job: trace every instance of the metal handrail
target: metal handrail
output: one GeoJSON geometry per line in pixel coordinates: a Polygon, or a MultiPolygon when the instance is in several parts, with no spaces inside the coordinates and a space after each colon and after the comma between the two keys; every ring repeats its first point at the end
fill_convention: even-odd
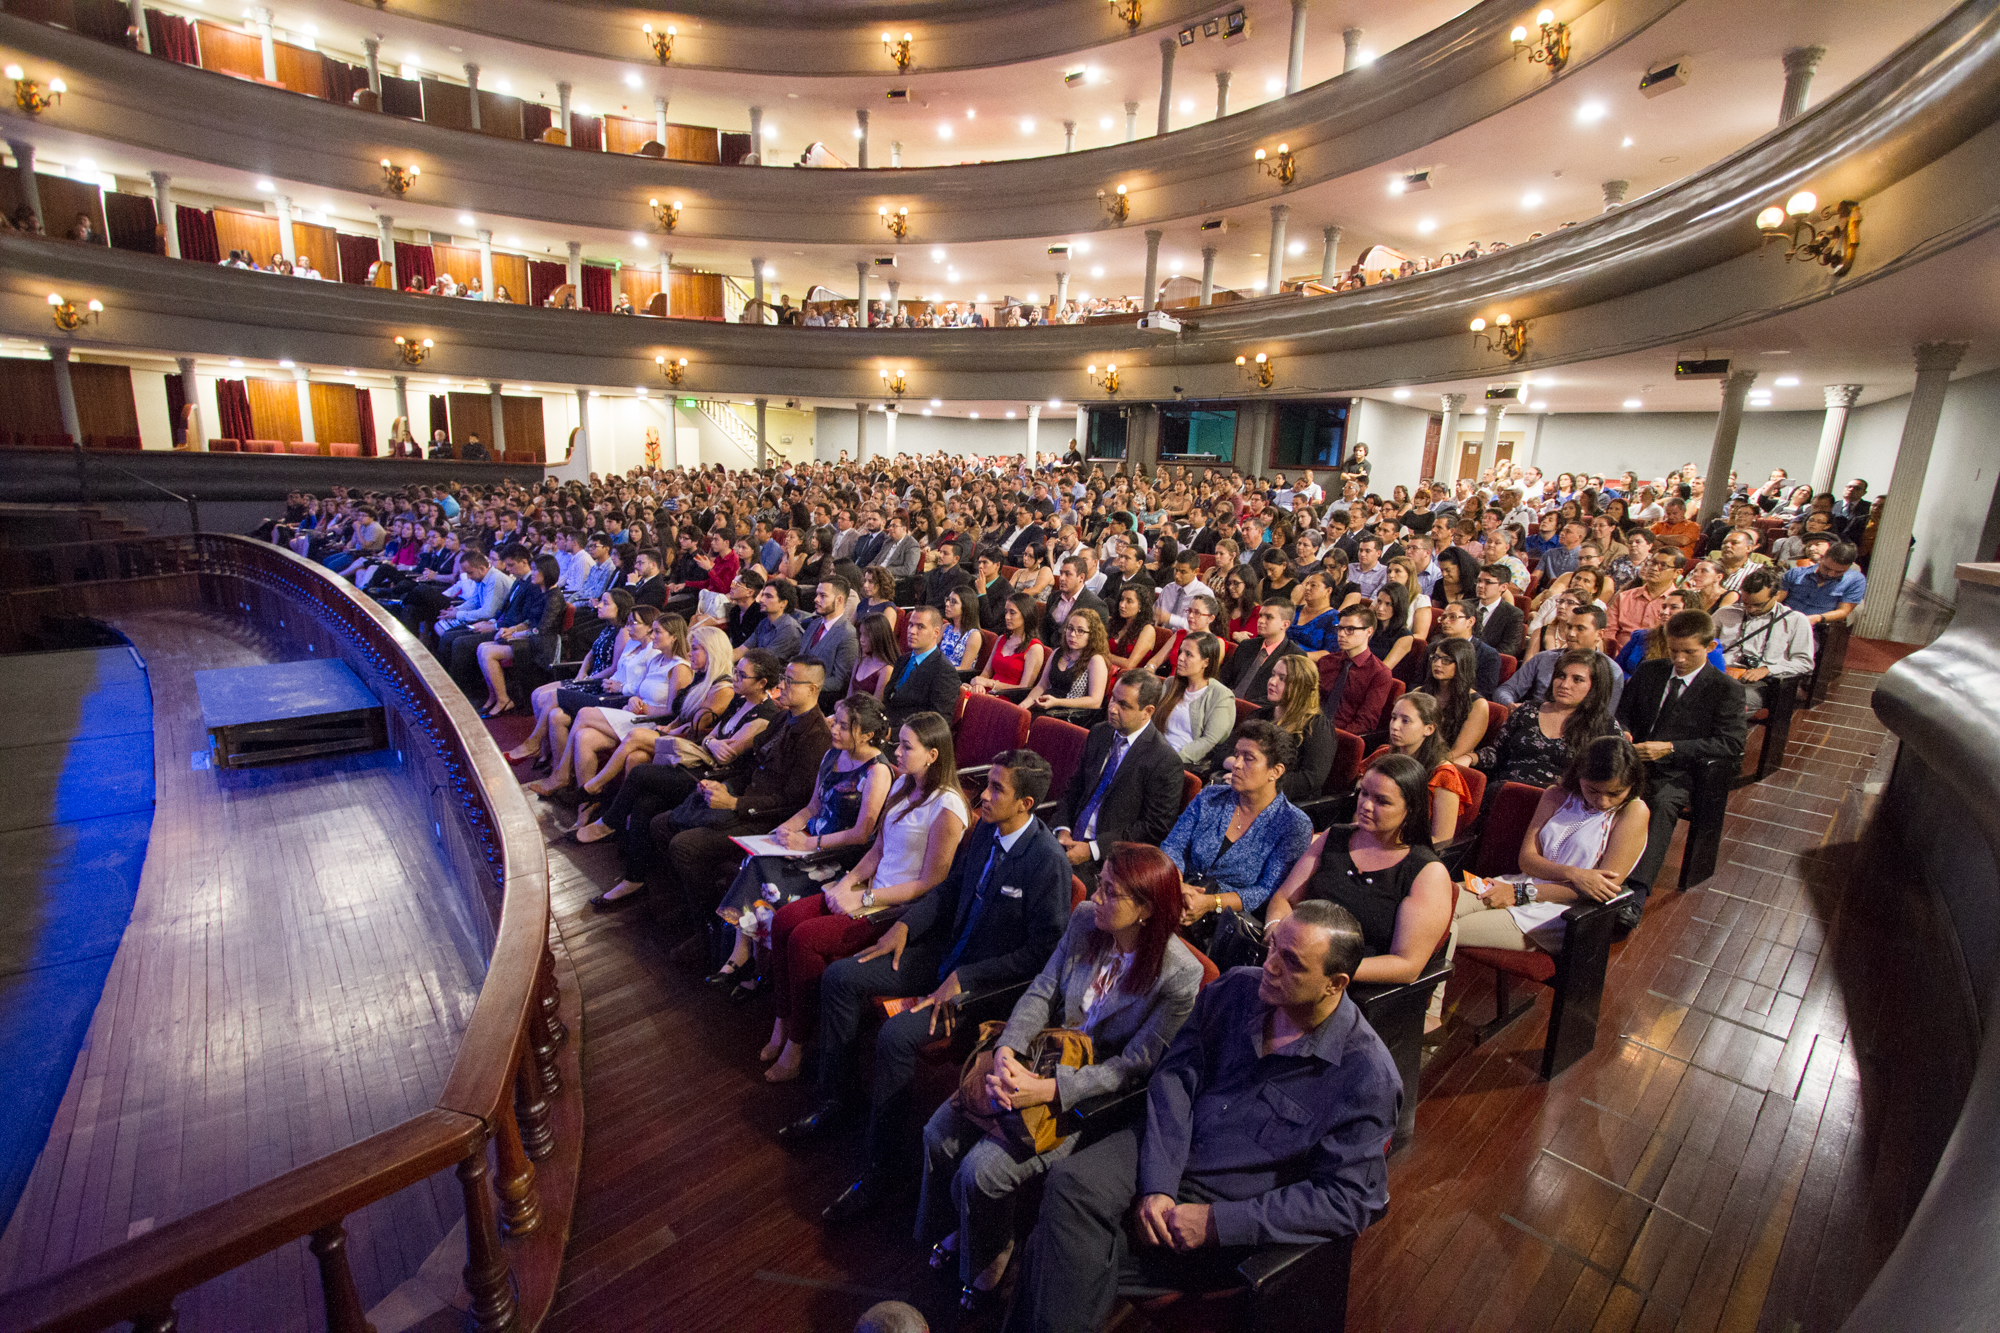
{"type": "Polygon", "coordinates": [[[87,467],[91,461],[98,466],[110,469],[185,504],[188,508],[191,532],[198,534],[202,531],[197,497],[181,495],[143,476],[121,466],[98,459],[86,461],[83,453],[79,447],[79,467],[87,467]]]}

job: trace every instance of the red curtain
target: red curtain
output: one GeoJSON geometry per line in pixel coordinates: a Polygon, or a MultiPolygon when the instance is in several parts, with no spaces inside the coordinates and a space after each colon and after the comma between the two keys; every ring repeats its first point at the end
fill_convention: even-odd
{"type": "Polygon", "coordinates": [[[398,241],[394,246],[397,275],[405,291],[416,287],[426,291],[437,282],[433,251],[430,246],[398,241]]]}
{"type": "Polygon", "coordinates": [[[149,8],[145,14],[152,54],[180,63],[195,65],[200,64],[195,25],[190,20],[149,8]]]}
{"type": "Polygon", "coordinates": [[[243,441],[255,438],[246,383],[241,380],[217,380],[217,393],[220,422],[219,437],[243,441]]]}
{"type": "Polygon", "coordinates": [[[186,405],[185,382],[179,373],[169,373],[164,376],[168,409],[173,443],[178,446],[189,443],[186,439],[185,416],[184,409],[186,405]]]}
{"type": "Polygon", "coordinates": [[[369,280],[369,267],[381,259],[379,243],[374,237],[337,233],[339,280],[348,283],[366,285],[369,280]]]}
{"type": "Polygon", "coordinates": [[[359,419],[359,444],[361,457],[374,458],[378,453],[375,423],[373,418],[370,391],[366,388],[357,388],[356,397],[359,419]]]}
{"type": "Polygon", "coordinates": [[[572,111],[570,146],[577,149],[602,152],[603,148],[603,122],[602,117],[580,115],[572,111]]]}
{"type": "Polygon", "coordinates": [[[219,263],[222,257],[217,231],[212,214],[206,210],[176,205],[176,224],[182,259],[196,262],[219,263]]]}
{"type": "Polygon", "coordinates": [[[529,304],[539,308],[555,290],[564,285],[567,279],[566,265],[559,262],[529,260],[529,304]]]}
{"type": "Polygon", "coordinates": [[[611,268],[587,264],[582,266],[581,303],[585,309],[608,314],[613,306],[612,281],[614,272],[611,268]]]}

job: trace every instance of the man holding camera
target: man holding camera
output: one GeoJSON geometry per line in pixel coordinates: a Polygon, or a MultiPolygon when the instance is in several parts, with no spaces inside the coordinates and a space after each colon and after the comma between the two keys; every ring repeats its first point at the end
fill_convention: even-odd
{"type": "Polygon", "coordinates": [[[1767,567],[1749,569],[1742,579],[1739,604],[1717,611],[1714,618],[1727,672],[1744,683],[1746,712],[1754,713],[1764,706],[1765,682],[1801,678],[1813,671],[1815,648],[1812,627],[1804,615],[1777,600],[1780,575],[1767,567]]]}

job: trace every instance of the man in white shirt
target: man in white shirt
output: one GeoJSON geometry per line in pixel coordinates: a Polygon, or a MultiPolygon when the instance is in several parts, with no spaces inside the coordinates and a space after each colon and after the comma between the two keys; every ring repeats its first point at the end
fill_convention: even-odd
{"type": "Polygon", "coordinates": [[[1155,603],[1155,619],[1157,624],[1180,630],[1188,629],[1186,611],[1196,596],[1214,596],[1213,590],[1199,579],[1199,557],[1190,552],[1179,555],[1174,563],[1172,580],[1157,592],[1155,603]]]}
{"type": "Polygon", "coordinates": [[[1766,567],[1753,567],[1742,577],[1739,604],[1716,611],[1714,619],[1726,669],[1737,671],[1745,689],[1746,712],[1753,713],[1764,706],[1764,682],[1803,678],[1813,670],[1816,649],[1811,626],[1806,617],[1776,599],[1781,583],[1776,572],[1766,567]]]}
{"type": "Polygon", "coordinates": [[[1306,468],[1303,473],[1295,493],[1295,504],[1299,502],[1314,505],[1321,503],[1325,498],[1324,490],[1315,479],[1311,468],[1306,468]]]}
{"type": "Polygon", "coordinates": [[[1388,567],[1381,563],[1381,539],[1372,532],[1364,532],[1358,538],[1356,544],[1356,558],[1347,571],[1347,581],[1362,592],[1363,596],[1372,601],[1388,580],[1388,567]]]}

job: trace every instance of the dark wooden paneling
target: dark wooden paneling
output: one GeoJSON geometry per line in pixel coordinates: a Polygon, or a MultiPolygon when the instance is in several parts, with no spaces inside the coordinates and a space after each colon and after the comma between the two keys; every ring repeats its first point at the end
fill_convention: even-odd
{"type": "Polygon", "coordinates": [[[260,38],[237,29],[205,20],[196,20],[203,68],[258,80],[262,80],[263,70],[260,38]]]}
{"type": "Polygon", "coordinates": [[[360,443],[360,422],[357,393],[352,385],[314,382],[309,385],[316,438],[324,445],[334,442],[360,443]]]}
{"type": "Polygon", "coordinates": [[[654,295],[661,289],[658,270],[632,267],[628,266],[620,270],[619,285],[637,310],[644,312],[650,304],[654,295]]]}
{"type": "Polygon", "coordinates": [[[455,129],[470,129],[470,104],[469,89],[461,85],[447,83],[430,77],[421,79],[422,91],[423,119],[428,123],[455,129]]]}
{"type": "Polygon", "coordinates": [[[671,305],[674,318],[722,320],[725,316],[724,291],[721,275],[716,274],[675,271],[672,275],[671,305]]]}
{"type": "Polygon", "coordinates": [[[301,258],[310,257],[313,267],[328,280],[338,280],[338,233],[335,228],[295,220],[293,224],[294,254],[301,258]]]}
{"type": "Polygon", "coordinates": [[[76,400],[79,426],[88,444],[100,448],[110,447],[109,439],[130,440],[139,436],[139,430],[130,368],[122,365],[74,362],[70,366],[72,386],[76,400]]]}
{"type": "Polygon", "coordinates": [[[644,120],[607,114],[604,119],[605,152],[620,154],[635,154],[646,143],[654,139],[655,123],[651,120],[644,120]]]}
{"type": "Polygon", "coordinates": [[[481,278],[481,265],[477,248],[435,244],[431,247],[437,271],[441,274],[449,273],[461,289],[469,287],[481,278]]]}
{"type": "Polygon", "coordinates": [[[506,429],[506,446],[505,461],[512,463],[542,463],[546,458],[543,403],[540,397],[502,396],[503,417],[506,429]]]}
{"type": "Polygon", "coordinates": [[[255,434],[253,438],[289,442],[301,440],[301,422],[299,414],[296,381],[248,378],[246,384],[255,434]]]}
{"type": "Polygon", "coordinates": [[[46,235],[61,238],[70,237],[80,215],[88,217],[97,239],[94,244],[108,245],[106,224],[100,187],[92,183],[37,172],[37,187],[43,210],[43,227],[46,235]]]}
{"type": "Polygon", "coordinates": [[[481,117],[481,132],[491,136],[518,140],[523,137],[522,102],[519,98],[482,89],[479,94],[481,117]]]}
{"type": "Polygon", "coordinates": [[[281,253],[281,230],[276,216],[231,209],[217,208],[213,212],[217,235],[217,243],[224,257],[233,249],[246,250],[259,266],[268,266],[273,255],[281,253]]]}
{"type": "Polygon", "coordinates": [[[12,436],[25,437],[21,442],[38,437],[59,437],[63,429],[52,364],[44,359],[0,358],[0,431],[12,436]]]}
{"type": "Polygon", "coordinates": [[[529,296],[529,277],[528,260],[522,255],[495,253],[494,258],[494,278],[496,291],[491,295],[497,296],[500,289],[504,288],[513,303],[526,304],[529,296]]]}
{"type": "Polygon", "coordinates": [[[328,99],[330,83],[326,66],[326,58],[317,51],[282,42],[274,42],[275,67],[278,81],[292,91],[324,100],[328,99]]]}
{"type": "Polygon", "coordinates": [[[491,428],[491,403],[489,394],[452,392],[447,395],[451,440],[456,447],[461,448],[475,432],[490,452],[494,435],[491,428]]]}
{"type": "Polygon", "coordinates": [[[668,125],[667,156],[670,160],[709,163],[721,162],[720,138],[717,130],[711,127],[670,124],[668,125]]]}

